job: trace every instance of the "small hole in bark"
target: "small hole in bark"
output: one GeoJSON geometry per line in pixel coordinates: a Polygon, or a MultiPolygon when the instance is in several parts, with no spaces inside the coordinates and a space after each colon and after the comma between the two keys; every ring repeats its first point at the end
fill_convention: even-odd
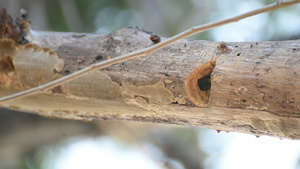
{"type": "Polygon", "coordinates": [[[100,55],[99,55],[95,57],[96,60],[100,60],[104,58],[100,55]]]}
{"type": "Polygon", "coordinates": [[[70,71],[66,69],[65,71],[64,69],[64,74],[70,74],[70,71]]]}
{"type": "Polygon", "coordinates": [[[201,91],[205,91],[211,89],[211,75],[208,75],[208,76],[198,79],[198,85],[201,91]]]}

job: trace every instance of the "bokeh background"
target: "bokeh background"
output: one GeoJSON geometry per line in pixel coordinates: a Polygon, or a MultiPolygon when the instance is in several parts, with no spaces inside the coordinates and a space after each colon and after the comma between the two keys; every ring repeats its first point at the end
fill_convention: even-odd
{"type": "MultiPolygon", "coordinates": [[[[32,114],[13,111],[1,108],[0,113],[0,169],[99,169],[114,169],[118,168],[143,169],[233,169],[249,168],[295,169],[300,168],[300,141],[276,138],[264,136],[257,138],[251,135],[237,133],[217,132],[213,130],[186,126],[117,121],[98,121],[86,122],[45,118],[32,114]]],[[[26,9],[32,24],[32,29],[36,30],[70,32],[109,33],[125,27],[137,26],[165,37],[169,37],[194,26],[222,19],[258,8],[276,1],[270,0],[250,0],[246,1],[232,0],[228,1],[220,0],[163,0],[34,0],[0,0],[0,8],[6,8],[13,18],[17,17],[20,9],[26,9]]],[[[207,31],[189,38],[189,39],[216,41],[267,41],[300,39],[300,4],[290,7],[252,17],[241,21],[207,31]]]]}

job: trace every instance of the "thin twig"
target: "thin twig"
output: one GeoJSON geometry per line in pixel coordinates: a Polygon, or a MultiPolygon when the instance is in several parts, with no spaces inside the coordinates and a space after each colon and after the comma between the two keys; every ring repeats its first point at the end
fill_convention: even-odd
{"type": "Polygon", "coordinates": [[[166,40],[150,47],[127,54],[117,57],[101,62],[96,63],[89,66],[85,68],[71,74],[63,77],[42,85],[23,91],[11,95],[5,96],[0,98],[0,103],[7,101],[10,101],[18,99],[38,93],[52,88],[75,79],[95,70],[109,66],[113,64],[119,63],[133,58],[150,54],[155,51],[162,48],[167,46],[181,39],[188,37],[197,33],[217,27],[226,24],[233,22],[236,22],[242,19],[252,16],[281,8],[295,4],[300,3],[300,0],[295,0],[293,1],[278,2],[249,12],[223,20],[210,23],[200,26],[193,27],[166,40]]]}

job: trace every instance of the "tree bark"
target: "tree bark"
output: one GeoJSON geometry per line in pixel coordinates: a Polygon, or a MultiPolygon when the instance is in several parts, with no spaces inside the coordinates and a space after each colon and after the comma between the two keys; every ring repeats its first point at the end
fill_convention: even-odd
{"type": "MultiPolygon", "coordinates": [[[[230,42],[226,43],[190,40],[183,40],[155,52],[149,55],[130,60],[98,70],[59,86],[49,91],[13,101],[3,102],[1,106],[26,112],[31,112],[50,117],[86,120],[96,119],[113,120],[131,120],[195,126],[227,131],[232,131],[252,134],[257,136],[264,135],[269,135],[281,138],[300,139],[300,40],[271,42],[230,42]],[[197,82],[208,77],[206,82],[197,82]],[[203,83],[207,85],[200,87],[203,83]]],[[[45,32],[32,32],[28,37],[29,43],[52,49],[42,49],[35,46],[25,45],[17,47],[11,47],[13,51],[8,51],[8,42],[0,44],[7,47],[0,49],[0,53],[3,57],[6,51],[11,56],[14,67],[13,75],[3,72],[0,96],[11,94],[28,88],[37,86],[81,69],[91,64],[148,47],[155,44],[149,39],[151,33],[135,28],[126,28],[110,34],[92,34],[45,32]],[[56,51],[57,55],[50,50],[56,51]]]]}

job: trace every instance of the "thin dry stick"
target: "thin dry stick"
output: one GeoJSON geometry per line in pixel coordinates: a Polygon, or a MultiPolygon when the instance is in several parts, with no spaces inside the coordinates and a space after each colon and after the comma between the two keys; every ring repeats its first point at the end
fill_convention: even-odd
{"type": "Polygon", "coordinates": [[[259,14],[266,12],[271,11],[288,6],[295,4],[300,3],[300,0],[293,1],[278,2],[249,12],[236,16],[223,20],[214,22],[200,26],[193,27],[166,40],[150,47],[127,54],[117,57],[101,62],[96,63],[89,66],[85,68],[71,74],[63,77],[42,85],[20,92],[0,98],[0,103],[6,101],[10,101],[18,99],[38,93],[52,88],[75,79],[95,70],[102,68],[131,59],[137,57],[147,55],[157,50],[167,46],[181,39],[188,37],[197,33],[217,27],[226,24],[233,22],[236,22],[242,19],[259,14]]]}

